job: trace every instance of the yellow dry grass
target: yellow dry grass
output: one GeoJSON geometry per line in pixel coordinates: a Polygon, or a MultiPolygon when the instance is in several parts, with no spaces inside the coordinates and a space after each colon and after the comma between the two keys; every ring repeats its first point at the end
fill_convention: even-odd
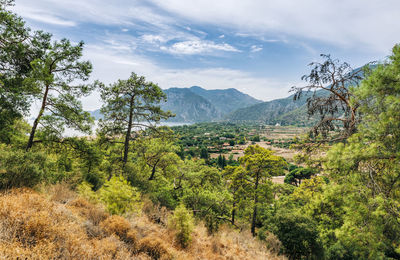
{"type": "Polygon", "coordinates": [[[162,225],[153,222],[146,216],[132,216],[128,219],[118,216],[110,216],[98,205],[94,205],[79,197],[74,193],[60,187],[48,189],[46,195],[27,189],[17,189],[5,192],[0,194],[0,259],[284,259],[273,254],[260,242],[255,239],[248,233],[240,233],[224,226],[216,236],[208,236],[205,228],[198,224],[193,233],[193,242],[190,247],[184,250],[179,247],[173,232],[162,225]],[[62,196],[56,193],[62,191],[62,196]]]}

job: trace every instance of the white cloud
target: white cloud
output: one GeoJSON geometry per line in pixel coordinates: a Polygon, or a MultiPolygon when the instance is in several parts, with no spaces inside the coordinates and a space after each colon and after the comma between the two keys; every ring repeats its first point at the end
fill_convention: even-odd
{"type": "MultiPolygon", "coordinates": [[[[198,85],[208,89],[218,89],[235,88],[256,98],[263,100],[271,100],[277,98],[288,96],[288,91],[293,84],[288,81],[264,77],[258,77],[244,71],[220,67],[208,68],[172,69],[158,65],[147,58],[131,52],[119,52],[111,49],[104,45],[87,45],[83,58],[88,59],[95,64],[91,79],[98,79],[108,84],[114,82],[119,79],[127,79],[132,71],[145,76],[147,80],[157,83],[160,87],[164,89],[172,87],[189,87],[194,85],[198,85]]],[[[100,105],[98,92],[84,99],[84,108],[90,110],[98,109],[100,105]]]]}
{"type": "Polygon", "coordinates": [[[400,15],[400,0],[358,0],[346,1],[328,0],[324,1],[316,0],[282,0],[276,1],[254,0],[245,1],[241,0],[208,0],[196,1],[166,0],[160,1],[152,0],[154,4],[173,13],[177,16],[194,22],[229,27],[237,30],[244,34],[257,34],[261,35],[280,34],[318,40],[347,48],[355,48],[375,51],[386,54],[392,46],[399,41],[400,29],[399,19],[400,15]]]}
{"type": "Polygon", "coordinates": [[[232,29],[244,35],[257,35],[261,37],[269,37],[275,35],[286,37],[302,38],[318,40],[347,48],[354,48],[374,51],[386,54],[391,47],[399,41],[400,29],[400,0],[355,0],[349,1],[327,0],[322,2],[318,0],[282,0],[276,1],[254,0],[204,0],[200,1],[190,0],[186,1],[178,0],[117,0],[113,1],[99,0],[84,1],[80,0],[59,1],[49,0],[17,0],[15,10],[25,17],[30,16],[34,19],[49,23],[67,26],[82,22],[93,22],[99,24],[133,25],[140,26],[144,23],[170,31],[172,26],[181,24],[183,29],[187,27],[190,31],[184,30],[189,33],[195,32],[192,28],[184,25],[189,23],[194,24],[198,23],[232,29]],[[29,13],[29,9],[37,11],[37,15],[29,13]],[[153,8],[152,4],[157,6],[160,8],[153,8]],[[73,18],[74,22],[69,21],[73,18]]]}
{"type": "Polygon", "coordinates": [[[54,15],[46,13],[46,12],[37,11],[30,8],[22,8],[22,14],[23,12],[25,18],[30,19],[35,21],[54,25],[71,27],[77,25],[77,23],[73,21],[64,19],[54,15]]]}
{"type": "Polygon", "coordinates": [[[101,0],[92,0],[88,1],[76,0],[71,0],[65,1],[61,0],[57,1],[51,0],[17,0],[14,9],[15,11],[24,17],[27,17],[29,9],[53,16],[58,17],[62,17],[65,19],[73,17],[74,21],[79,22],[90,22],[105,25],[134,25],[136,21],[143,22],[161,27],[167,24],[172,23],[173,19],[165,15],[158,14],[144,2],[140,0],[117,0],[113,1],[101,0]]]}
{"type": "Polygon", "coordinates": [[[258,52],[263,50],[263,48],[261,46],[253,45],[250,47],[250,52],[258,52]]]}
{"type": "Polygon", "coordinates": [[[146,34],[141,36],[142,40],[143,40],[148,43],[155,44],[164,43],[168,41],[169,40],[165,37],[161,35],[158,35],[146,34]]]}
{"type": "Polygon", "coordinates": [[[235,52],[241,52],[233,46],[226,43],[219,44],[209,41],[193,40],[195,41],[188,41],[178,42],[169,47],[163,46],[160,48],[163,50],[175,54],[183,54],[187,55],[200,54],[210,54],[216,51],[235,52]]]}

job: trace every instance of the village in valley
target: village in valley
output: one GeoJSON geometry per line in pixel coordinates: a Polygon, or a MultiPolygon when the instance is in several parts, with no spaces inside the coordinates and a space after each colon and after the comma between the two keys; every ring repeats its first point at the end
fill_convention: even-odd
{"type": "Polygon", "coordinates": [[[172,128],[179,135],[179,144],[183,150],[181,151],[186,155],[193,157],[207,159],[212,163],[217,161],[221,156],[228,162],[236,161],[244,155],[244,151],[249,145],[256,144],[264,148],[273,150],[275,154],[283,157],[289,162],[293,162],[293,156],[297,152],[289,147],[296,143],[299,137],[307,132],[308,128],[292,126],[281,126],[279,123],[274,126],[262,124],[258,125],[223,123],[199,123],[192,125],[177,126],[172,128]]]}

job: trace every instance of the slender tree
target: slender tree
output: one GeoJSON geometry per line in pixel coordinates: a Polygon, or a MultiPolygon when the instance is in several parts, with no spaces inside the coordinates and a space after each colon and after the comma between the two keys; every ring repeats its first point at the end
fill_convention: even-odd
{"type": "Polygon", "coordinates": [[[229,191],[232,195],[232,200],[231,221],[232,225],[235,225],[235,221],[237,213],[238,205],[240,205],[246,198],[249,190],[251,190],[251,182],[248,181],[248,176],[246,170],[241,166],[233,167],[235,166],[228,166],[224,169],[223,174],[224,178],[227,182],[227,186],[229,191]]]}
{"type": "Polygon", "coordinates": [[[32,146],[34,142],[35,134],[39,124],[43,127],[47,135],[54,135],[60,138],[65,126],[88,133],[90,132],[93,120],[88,112],[83,111],[81,103],[77,98],[90,94],[95,85],[73,85],[74,81],[79,80],[87,81],[93,67],[89,61],[80,61],[82,54],[83,42],[78,43],[76,46],[71,45],[70,41],[66,39],[52,43],[42,57],[34,60],[31,64],[32,70],[29,77],[23,82],[33,90],[35,98],[41,101],[41,105],[38,113],[33,123],[26,149],[29,150],[32,146]]]}
{"type": "Polygon", "coordinates": [[[124,166],[128,160],[128,155],[130,142],[135,136],[135,130],[146,128],[151,128],[156,129],[155,124],[162,119],[167,119],[173,115],[169,112],[161,110],[159,102],[166,101],[166,96],[157,84],[150,82],[146,82],[145,77],[140,77],[133,72],[127,80],[119,80],[115,83],[108,86],[104,85],[101,86],[101,97],[104,103],[101,109],[104,117],[100,122],[101,133],[111,138],[117,137],[122,135],[124,138],[123,162],[124,166]]]}
{"type": "Polygon", "coordinates": [[[32,90],[23,84],[24,79],[28,76],[32,68],[30,64],[34,59],[42,57],[44,51],[50,43],[50,34],[39,32],[31,32],[30,28],[26,26],[22,18],[6,9],[13,4],[13,1],[3,0],[0,3],[0,141],[8,142],[10,132],[15,119],[21,118],[29,112],[31,94],[32,90]]]}
{"type": "Polygon", "coordinates": [[[254,237],[255,233],[257,214],[259,201],[259,195],[261,191],[261,186],[265,186],[270,177],[276,175],[285,167],[286,163],[283,158],[275,155],[273,155],[273,151],[263,148],[258,145],[253,145],[246,148],[244,156],[239,160],[245,168],[249,177],[250,177],[253,184],[252,191],[254,195],[254,204],[252,216],[251,227],[251,231],[254,237]]]}
{"type": "Polygon", "coordinates": [[[321,63],[317,62],[309,63],[312,68],[310,74],[305,75],[301,78],[309,84],[303,87],[293,87],[291,91],[295,91],[294,100],[299,99],[302,95],[311,91],[312,95],[307,99],[308,115],[311,116],[318,115],[320,119],[310,132],[311,137],[315,137],[320,134],[324,137],[324,141],[332,141],[332,138],[327,138],[330,131],[339,130],[341,134],[333,139],[337,140],[341,140],[345,139],[355,132],[359,122],[358,103],[352,101],[353,95],[352,87],[357,87],[363,78],[363,68],[354,69],[346,62],[342,63],[336,59],[332,59],[330,55],[320,54],[326,60],[321,63]]]}

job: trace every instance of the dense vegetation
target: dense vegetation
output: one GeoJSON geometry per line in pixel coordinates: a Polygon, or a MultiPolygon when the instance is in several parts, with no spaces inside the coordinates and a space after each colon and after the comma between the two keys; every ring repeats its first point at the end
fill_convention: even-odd
{"type": "MultiPolygon", "coordinates": [[[[99,82],[75,85],[76,80],[87,81],[92,69],[90,62],[81,60],[84,43],[73,44],[67,39],[52,42],[50,34],[31,31],[17,15],[6,9],[13,2],[2,0],[0,12],[0,189],[4,191],[0,199],[0,246],[6,257],[20,252],[22,257],[35,257],[47,254],[48,258],[67,257],[85,257],[85,247],[90,257],[123,258],[144,254],[154,259],[174,257],[174,250],[168,249],[156,234],[137,237],[130,223],[120,216],[133,217],[144,213],[155,227],[170,229],[175,238],[173,246],[194,254],[202,250],[191,250],[195,229],[204,224],[209,236],[221,235],[221,228],[231,227],[231,235],[248,230],[268,248],[293,259],[394,259],[400,258],[400,62],[400,45],[395,45],[387,61],[373,68],[366,67],[360,86],[346,87],[344,100],[338,101],[335,85],[331,84],[332,95],[323,97],[313,96],[322,104],[318,131],[293,143],[305,153],[297,157],[301,166],[290,164],[272,151],[251,143],[261,141],[254,126],[227,124],[207,124],[175,128],[176,132],[166,127],[156,127],[156,123],[173,115],[162,110],[160,103],[167,97],[157,85],[133,73],[130,77],[107,86],[99,82]],[[103,118],[95,135],[80,137],[64,137],[63,132],[69,127],[89,134],[94,120],[82,108],[80,98],[97,89],[101,92],[103,118]],[[14,188],[26,187],[45,190],[61,183],[85,199],[57,198],[57,204],[30,190],[14,188]],[[223,156],[210,163],[208,147],[225,145],[245,145],[243,156],[228,163],[223,156]],[[326,115],[335,114],[344,102],[350,110],[343,108],[350,120],[340,124],[326,124],[326,115]],[[23,119],[30,111],[30,100],[40,100],[41,106],[31,126],[23,119]],[[284,184],[272,183],[272,176],[286,175],[284,184]],[[189,129],[193,136],[184,135],[189,129]],[[75,232],[64,232],[68,227],[75,232]],[[59,247],[65,247],[64,256],[59,247]],[[191,155],[190,146],[196,147],[191,155]],[[102,206],[107,212],[96,209],[102,206]]],[[[316,79],[333,68],[328,60],[327,67],[311,72],[316,79]]],[[[214,252],[224,252],[220,242],[214,245],[214,252]]],[[[172,237],[164,234],[163,238],[170,241],[172,237]]],[[[266,258],[266,253],[253,256],[266,258]]],[[[238,255],[246,251],[237,249],[238,255]]]]}

